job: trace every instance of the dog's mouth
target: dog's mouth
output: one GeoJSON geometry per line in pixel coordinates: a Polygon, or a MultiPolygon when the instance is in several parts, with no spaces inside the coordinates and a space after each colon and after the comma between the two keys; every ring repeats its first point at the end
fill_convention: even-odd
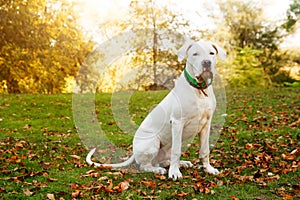
{"type": "Polygon", "coordinates": [[[211,84],[213,80],[213,74],[210,70],[207,70],[203,71],[200,75],[196,76],[197,79],[199,84],[204,85],[204,88],[207,88],[210,84],[211,86],[211,84]]]}

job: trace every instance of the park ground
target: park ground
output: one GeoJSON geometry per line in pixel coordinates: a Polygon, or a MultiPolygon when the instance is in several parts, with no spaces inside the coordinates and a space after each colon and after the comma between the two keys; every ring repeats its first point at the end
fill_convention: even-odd
{"type": "MultiPolygon", "coordinates": [[[[198,158],[197,143],[192,143],[191,147],[182,153],[182,159],[193,161],[194,167],[189,169],[182,169],[183,179],[176,181],[168,180],[167,176],[149,173],[140,173],[129,169],[116,170],[105,168],[95,168],[86,164],[85,157],[88,152],[77,133],[73,119],[71,94],[57,95],[40,95],[22,94],[0,95],[0,199],[273,199],[300,199],[300,92],[299,88],[276,88],[266,89],[227,89],[227,117],[220,138],[211,152],[211,164],[220,170],[221,174],[217,176],[206,174],[201,167],[201,162],[198,158]]],[[[115,123],[111,110],[111,94],[97,94],[95,101],[99,124],[106,133],[114,136],[116,145],[120,146],[130,153],[131,147],[132,134],[122,132],[115,123]]],[[[133,120],[139,124],[153,106],[159,102],[167,93],[166,91],[157,91],[153,92],[135,92],[130,101],[130,112],[133,120]]]]}

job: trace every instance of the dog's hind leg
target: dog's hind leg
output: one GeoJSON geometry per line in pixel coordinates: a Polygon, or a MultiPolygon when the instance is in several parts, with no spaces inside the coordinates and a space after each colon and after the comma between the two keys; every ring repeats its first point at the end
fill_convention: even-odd
{"type": "Polygon", "coordinates": [[[133,149],[134,147],[134,153],[136,161],[136,163],[140,165],[140,169],[141,171],[157,173],[158,174],[165,174],[167,173],[166,169],[163,168],[155,165],[158,164],[153,162],[155,162],[160,150],[160,141],[157,137],[153,137],[151,138],[147,138],[147,140],[142,139],[138,138],[136,138],[135,137],[133,149]]]}
{"type": "Polygon", "coordinates": [[[151,172],[159,174],[166,174],[167,172],[165,168],[159,167],[159,165],[158,164],[154,166],[153,165],[152,161],[155,159],[156,155],[154,154],[149,154],[143,153],[145,154],[138,154],[138,156],[137,163],[140,164],[140,170],[147,172],[151,172]]]}
{"type": "Polygon", "coordinates": [[[151,165],[141,165],[140,168],[142,171],[148,172],[152,172],[158,174],[166,174],[167,172],[168,171],[164,168],[160,167],[155,167],[151,165]]]}

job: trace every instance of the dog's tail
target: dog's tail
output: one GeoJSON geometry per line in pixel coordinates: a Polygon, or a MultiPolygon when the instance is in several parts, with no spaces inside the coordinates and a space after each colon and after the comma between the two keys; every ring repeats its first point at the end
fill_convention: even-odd
{"type": "Polygon", "coordinates": [[[103,166],[101,167],[106,167],[119,168],[127,166],[131,164],[135,161],[134,155],[133,155],[127,160],[121,163],[113,164],[102,164],[94,162],[91,159],[92,155],[95,153],[96,149],[97,148],[95,148],[91,150],[86,157],[86,162],[91,165],[93,164],[94,165],[98,167],[103,166]]]}

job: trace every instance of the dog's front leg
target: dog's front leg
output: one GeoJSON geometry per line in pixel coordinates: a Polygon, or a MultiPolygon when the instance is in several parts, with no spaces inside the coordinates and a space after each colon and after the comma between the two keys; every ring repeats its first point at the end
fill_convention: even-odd
{"type": "Polygon", "coordinates": [[[203,164],[203,166],[206,172],[216,175],[219,174],[219,171],[215,168],[210,165],[209,157],[210,151],[209,147],[209,143],[210,127],[211,120],[210,118],[209,123],[207,123],[200,133],[199,138],[200,150],[199,157],[202,158],[203,164]]]}
{"type": "Polygon", "coordinates": [[[181,148],[182,140],[183,122],[180,120],[172,119],[172,143],[171,154],[170,163],[169,174],[169,178],[172,178],[174,181],[183,177],[179,169],[180,165],[181,148]]]}

